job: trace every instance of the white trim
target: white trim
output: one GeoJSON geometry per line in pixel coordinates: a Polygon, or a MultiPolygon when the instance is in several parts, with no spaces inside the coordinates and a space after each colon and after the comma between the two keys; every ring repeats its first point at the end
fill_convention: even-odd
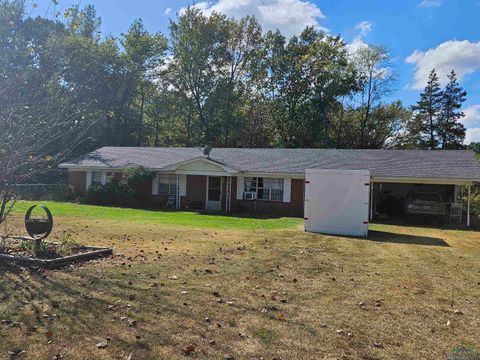
{"type": "Polygon", "coordinates": [[[92,180],[92,171],[87,171],[86,174],[86,190],[87,192],[89,188],[90,188],[92,180]]]}
{"type": "Polygon", "coordinates": [[[374,183],[372,182],[370,182],[369,189],[369,221],[372,221],[373,219],[373,201],[374,201],[373,197],[374,191],[374,187],[373,189],[374,183]]]}
{"type": "MultiPolygon", "coordinates": [[[[377,183],[415,183],[432,184],[455,185],[470,185],[476,182],[480,182],[480,178],[460,178],[456,179],[442,178],[427,178],[405,177],[377,177],[373,176],[370,181],[377,183]]],[[[229,168],[235,171],[232,173],[237,173],[243,177],[259,177],[280,178],[305,179],[305,173],[293,173],[271,172],[254,172],[248,171],[244,172],[229,168]]],[[[117,167],[117,168],[105,166],[97,167],[92,167],[66,164],[64,165],[59,165],[59,168],[63,168],[73,172],[77,171],[81,172],[96,171],[119,172],[123,171],[127,167],[117,167]]],[[[221,176],[226,174],[220,171],[219,172],[191,171],[173,171],[174,173],[189,175],[221,176]]],[[[149,168],[152,170],[160,173],[171,174],[173,170],[169,170],[166,168],[149,168]]],[[[220,167],[222,164],[209,160],[220,167]]]]}
{"type": "Polygon", "coordinates": [[[281,178],[300,179],[305,179],[305,174],[303,173],[292,173],[270,172],[254,172],[249,171],[245,172],[242,172],[242,176],[245,177],[253,177],[274,178],[281,178]]]}
{"type": "Polygon", "coordinates": [[[180,201],[181,197],[180,192],[180,179],[178,173],[176,176],[176,209],[180,209],[180,201]]]}
{"type": "Polygon", "coordinates": [[[92,183],[92,177],[93,179],[92,173],[95,172],[100,172],[101,176],[101,177],[100,181],[101,185],[105,185],[107,181],[107,172],[105,171],[93,170],[91,171],[87,171],[86,174],[86,190],[87,192],[92,183]]]}
{"type": "Polygon", "coordinates": [[[226,177],[226,179],[227,183],[226,184],[226,203],[227,201],[226,211],[229,212],[231,211],[231,206],[232,190],[231,186],[232,182],[232,178],[233,177],[230,176],[226,177]]]}
{"type": "Polygon", "coordinates": [[[152,195],[158,195],[159,191],[159,175],[157,172],[155,176],[152,180],[152,195]]]}
{"type": "Polygon", "coordinates": [[[474,180],[464,179],[455,179],[433,178],[418,178],[396,177],[372,177],[371,181],[375,183],[407,183],[430,184],[453,185],[471,185],[474,180]]]}
{"type": "MultiPolygon", "coordinates": [[[[200,171],[192,170],[177,170],[173,172],[177,174],[190,175],[194,175],[213,176],[217,176],[221,177],[222,176],[226,176],[226,172],[218,171],[206,171],[198,170],[200,171]]],[[[172,172],[170,169],[170,173],[172,172]]]]}
{"type": "Polygon", "coordinates": [[[221,176],[213,176],[215,177],[219,177],[220,179],[220,197],[218,202],[220,206],[220,208],[218,209],[209,209],[208,207],[209,199],[208,195],[209,191],[209,188],[210,176],[207,176],[206,187],[206,194],[205,209],[208,210],[221,211],[222,209],[222,205],[223,185],[223,177],[221,176]]]}
{"type": "Polygon", "coordinates": [[[186,175],[182,174],[180,175],[179,176],[179,192],[180,196],[186,196],[186,190],[187,180],[186,175]]]}
{"type": "Polygon", "coordinates": [[[291,201],[291,178],[283,178],[283,202],[286,203],[290,203],[291,201]]]}
{"type": "Polygon", "coordinates": [[[195,162],[200,161],[209,163],[219,167],[225,171],[223,172],[232,173],[236,173],[240,172],[238,170],[228,166],[216,161],[206,158],[200,157],[196,157],[196,158],[180,162],[166,166],[162,169],[167,170],[177,170],[179,166],[186,165],[195,162]]]}
{"type": "Polygon", "coordinates": [[[243,200],[244,188],[244,177],[242,176],[238,176],[237,179],[237,184],[236,199],[239,200],[243,200]]]}
{"type": "Polygon", "coordinates": [[[119,167],[99,166],[90,166],[70,165],[59,165],[58,167],[63,169],[67,169],[70,171],[99,171],[116,172],[120,172],[126,169],[128,167],[119,167]]]}

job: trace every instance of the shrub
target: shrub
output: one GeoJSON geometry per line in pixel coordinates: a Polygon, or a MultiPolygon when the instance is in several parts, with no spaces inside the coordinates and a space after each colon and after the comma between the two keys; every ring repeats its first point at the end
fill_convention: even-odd
{"type": "Polygon", "coordinates": [[[55,201],[69,201],[73,199],[74,197],[74,193],[72,187],[68,185],[64,185],[66,186],[60,186],[53,191],[52,195],[52,199],[55,201]]]}
{"type": "Polygon", "coordinates": [[[113,176],[109,177],[105,185],[97,185],[91,186],[88,190],[84,201],[89,204],[102,205],[116,205],[130,207],[144,207],[151,204],[150,187],[149,185],[156,173],[142,166],[132,166],[125,169],[122,174],[121,178],[113,176]]]}

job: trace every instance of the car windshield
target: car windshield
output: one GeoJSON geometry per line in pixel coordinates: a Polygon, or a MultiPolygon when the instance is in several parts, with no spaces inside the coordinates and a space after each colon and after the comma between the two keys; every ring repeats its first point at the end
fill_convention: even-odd
{"type": "Polygon", "coordinates": [[[411,199],[414,201],[424,201],[441,202],[441,198],[439,194],[431,193],[414,193],[416,194],[412,194],[411,199]]]}

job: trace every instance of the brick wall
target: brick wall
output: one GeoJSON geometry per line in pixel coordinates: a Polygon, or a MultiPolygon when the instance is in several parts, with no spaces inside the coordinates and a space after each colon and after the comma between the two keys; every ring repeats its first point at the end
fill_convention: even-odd
{"type": "Polygon", "coordinates": [[[81,194],[79,195],[84,195],[86,192],[86,172],[74,171],[69,171],[68,176],[68,183],[73,189],[74,193],[81,194]]]}
{"type": "Polygon", "coordinates": [[[304,211],[304,179],[292,179],[291,184],[291,201],[288,203],[280,201],[274,201],[256,200],[258,201],[240,200],[236,200],[237,178],[232,178],[232,212],[237,212],[241,213],[243,212],[275,215],[282,216],[294,216],[303,217],[304,211]]]}
{"type": "MultiPolygon", "coordinates": [[[[243,213],[244,212],[251,213],[268,214],[282,216],[303,216],[304,206],[304,180],[300,179],[292,179],[291,186],[291,200],[288,204],[280,201],[267,201],[259,200],[255,201],[239,200],[236,199],[237,187],[237,178],[232,176],[231,207],[233,212],[243,213]]],[[[206,191],[207,177],[200,175],[187,175],[186,188],[186,195],[181,200],[182,208],[199,209],[205,209],[206,191]]],[[[86,172],[76,172],[69,172],[69,177],[68,182],[77,194],[84,195],[86,191],[86,172]]],[[[168,195],[152,195],[154,199],[154,204],[159,207],[163,207],[168,199],[168,195]]],[[[222,209],[225,207],[226,181],[223,181],[222,209]]],[[[150,180],[146,185],[150,194],[152,185],[150,180]]],[[[121,173],[108,173],[107,176],[113,175],[121,177],[121,173]]]]}

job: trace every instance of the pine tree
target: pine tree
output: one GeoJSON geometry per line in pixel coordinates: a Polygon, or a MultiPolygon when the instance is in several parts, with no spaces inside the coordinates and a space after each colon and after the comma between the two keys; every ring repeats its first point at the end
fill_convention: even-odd
{"type": "Polygon", "coordinates": [[[438,120],[441,110],[443,97],[443,93],[441,89],[439,79],[434,68],[430,73],[427,85],[424,90],[420,95],[420,100],[411,108],[414,112],[414,117],[413,121],[418,125],[413,127],[421,133],[418,134],[419,140],[419,147],[427,149],[435,149],[438,145],[438,120]]]}
{"type": "Polygon", "coordinates": [[[463,124],[458,121],[465,116],[461,109],[462,104],[466,99],[467,92],[458,84],[455,72],[452,70],[448,77],[448,83],[443,93],[442,102],[442,109],[439,118],[439,133],[441,141],[441,149],[458,149],[463,147],[462,144],[465,137],[466,130],[463,124]]]}

